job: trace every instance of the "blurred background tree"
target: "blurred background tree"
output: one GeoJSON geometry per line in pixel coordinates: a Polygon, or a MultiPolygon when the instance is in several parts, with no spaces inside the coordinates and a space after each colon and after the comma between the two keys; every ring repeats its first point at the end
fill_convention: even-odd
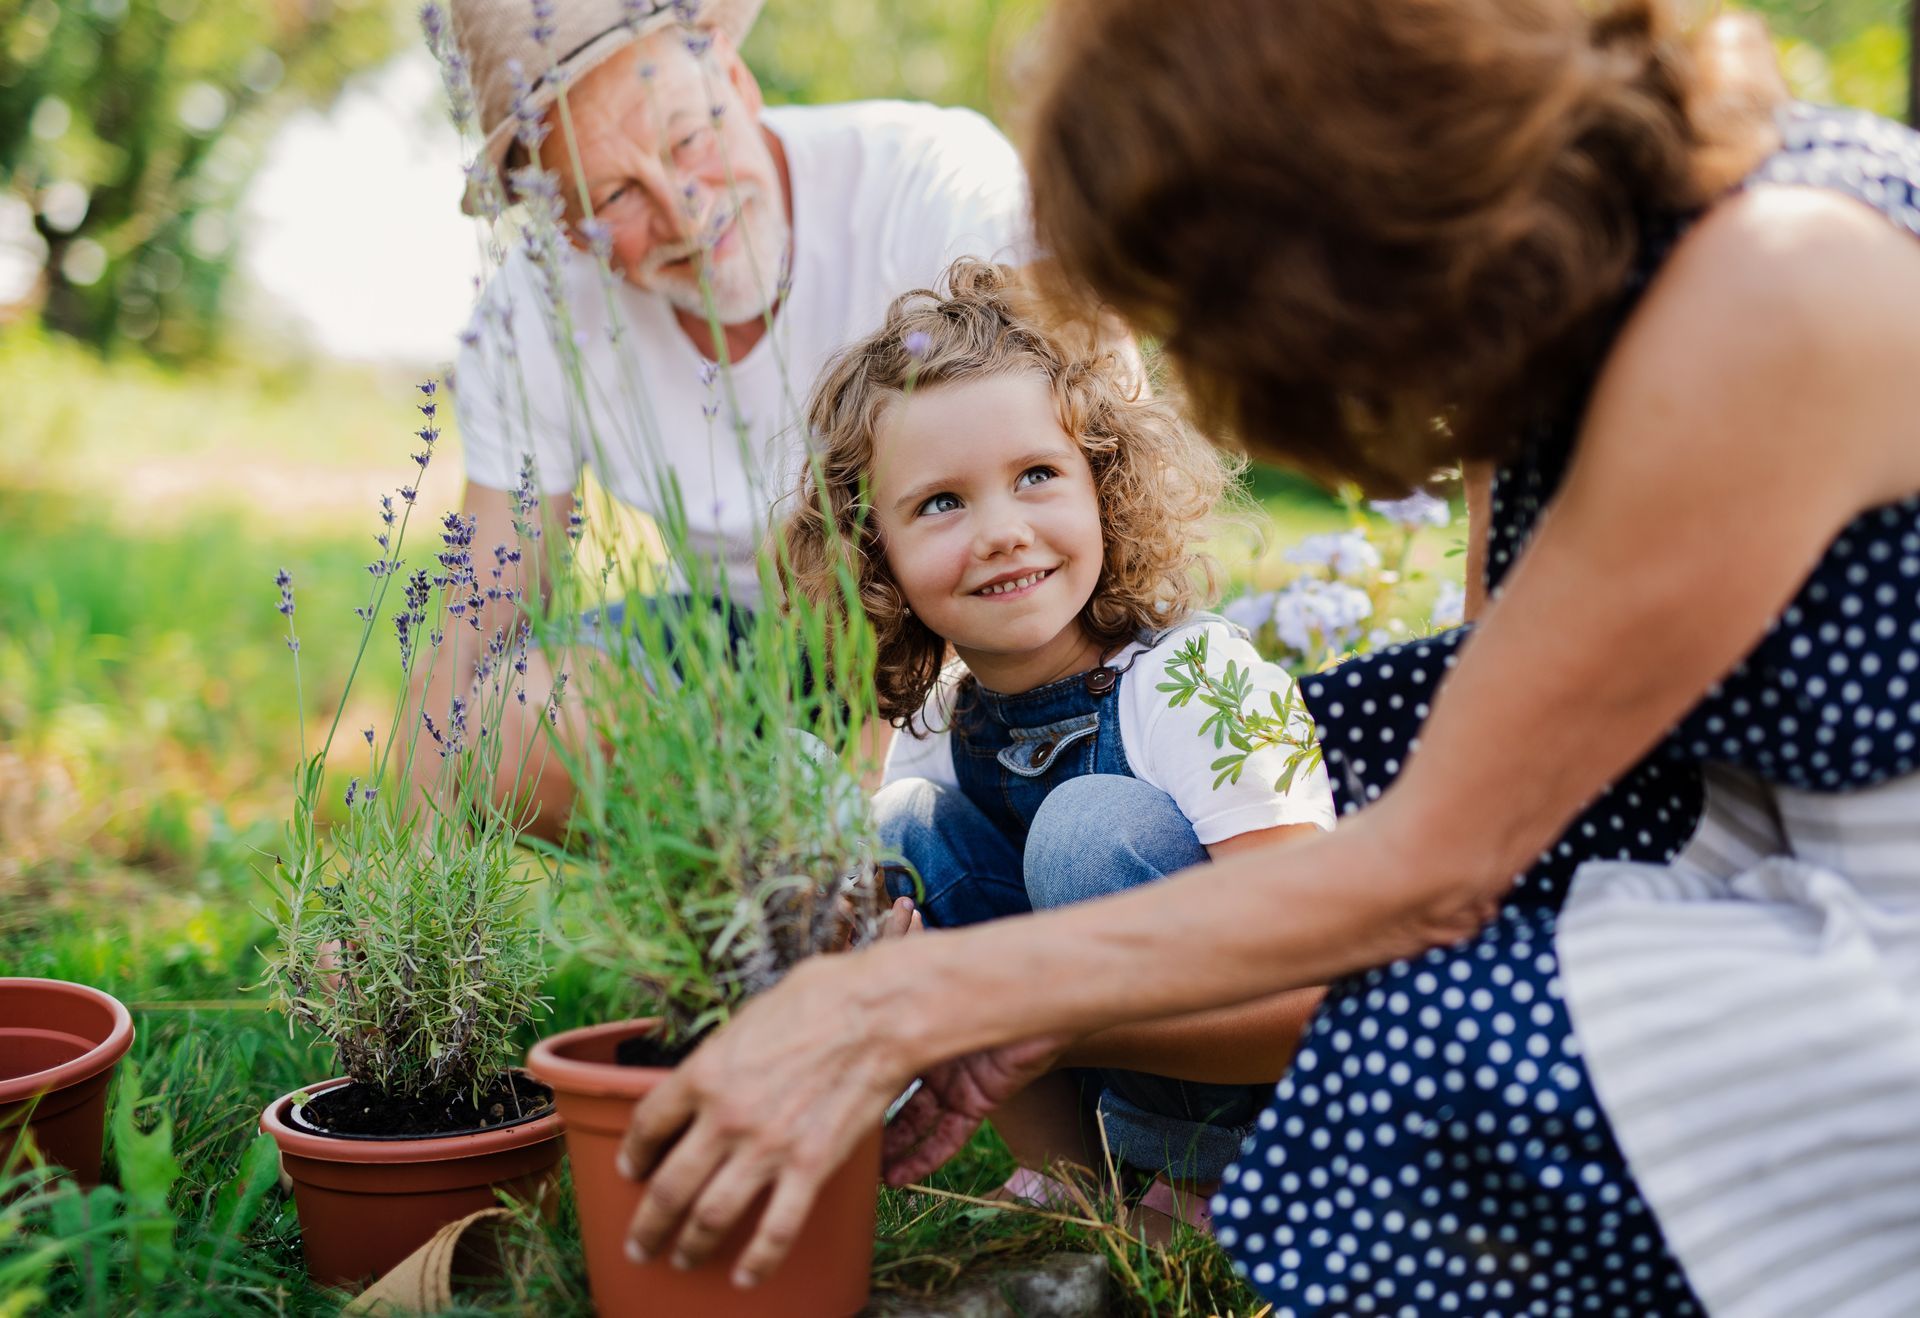
{"type": "Polygon", "coordinates": [[[0,185],[28,209],[41,261],[39,315],[46,325],[104,350],[134,343],[157,356],[177,360],[202,355],[214,344],[221,324],[222,293],[235,256],[235,208],[275,123],[292,107],[328,103],[350,74],[383,62],[405,35],[388,0],[0,0],[0,185]]]}
{"type": "MultiPolygon", "coordinates": [[[[0,237],[39,265],[39,276],[25,303],[13,310],[104,351],[128,347],[171,362],[201,359],[219,344],[241,234],[239,204],[277,129],[295,109],[330,105],[350,76],[377,70],[399,51],[419,59],[413,0],[0,0],[0,237]]],[[[745,49],[773,102],[817,102],[888,95],[974,106],[1005,124],[1019,104],[1021,41],[1044,11],[1046,0],[947,0],[932,6],[865,0],[772,0],[745,49]]],[[[1782,63],[1798,95],[1858,106],[1899,118],[1909,114],[1910,0],[1746,0],[1777,32],[1782,63]]]]}

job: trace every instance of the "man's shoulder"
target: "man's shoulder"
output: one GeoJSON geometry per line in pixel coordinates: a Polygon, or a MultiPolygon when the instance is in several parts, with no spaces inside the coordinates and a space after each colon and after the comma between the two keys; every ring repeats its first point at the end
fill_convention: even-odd
{"type": "Polygon", "coordinates": [[[769,107],[764,113],[767,122],[784,141],[796,139],[812,150],[863,155],[896,154],[911,165],[946,152],[994,150],[1012,156],[1011,143],[991,121],[973,109],[899,100],[871,100],[824,105],[769,107]]]}

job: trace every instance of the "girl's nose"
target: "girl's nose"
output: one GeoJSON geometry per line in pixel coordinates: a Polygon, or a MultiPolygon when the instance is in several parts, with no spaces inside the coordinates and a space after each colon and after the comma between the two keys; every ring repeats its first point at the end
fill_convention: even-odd
{"type": "Polygon", "coordinates": [[[1033,538],[1030,524],[1026,518],[1013,509],[1003,514],[991,515],[983,520],[976,541],[977,550],[982,557],[989,557],[1014,551],[1025,547],[1031,543],[1033,538]]]}

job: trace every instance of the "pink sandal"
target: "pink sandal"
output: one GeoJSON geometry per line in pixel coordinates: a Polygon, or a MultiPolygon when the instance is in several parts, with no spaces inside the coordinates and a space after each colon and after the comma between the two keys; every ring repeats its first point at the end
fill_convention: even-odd
{"type": "Polygon", "coordinates": [[[1166,1179],[1156,1179],[1139,1201],[1139,1207],[1160,1213],[1173,1220],[1182,1221],[1203,1234],[1211,1235],[1214,1230],[1209,1195],[1197,1192],[1176,1190],[1166,1179]]]}
{"type": "Polygon", "coordinates": [[[1078,1211],[1081,1201],[1071,1188],[1059,1180],[1025,1167],[1019,1167],[1003,1184],[1000,1191],[1004,1197],[1027,1206],[1054,1211],[1078,1211]]]}

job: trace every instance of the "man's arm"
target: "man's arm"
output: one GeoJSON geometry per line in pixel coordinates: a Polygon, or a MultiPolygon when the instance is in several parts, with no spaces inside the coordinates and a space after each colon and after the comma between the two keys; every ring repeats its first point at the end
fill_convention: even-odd
{"type": "MultiPolygon", "coordinates": [[[[497,630],[508,636],[546,603],[552,575],[542,555],[569,544],[564,534],[575,503],[571,492],[541,499],[539,540],[523,537],[516,525],[513,494],[468,482],[461,512],[475,521],[471,552],[483,598],[498,588],[499,598],[486,598],[479,615],[480,629],[466,632],[415,679],[425,710],[443,724],[453,695],[471,691],[481,647],[497,630]],[[500,549],[520,557],[502,561],[500,549]]],[[[494,787],[495,802],[537,808],[529,833],[551,839],[561,835],[572,798],[572,786],[546,731],[545,710],[558,673],[569,668],[535,646],[529,646],[525,706],[513,701],[502,726],[503,750],[494,787]]],[[[568,748],[585,746],[586,723],[577,686],[570,680],[556,727],[568,748]]],[[[435,791],[441,761],[423,749],[413,760],[415,785],[430,797],[435,791]]]]}

